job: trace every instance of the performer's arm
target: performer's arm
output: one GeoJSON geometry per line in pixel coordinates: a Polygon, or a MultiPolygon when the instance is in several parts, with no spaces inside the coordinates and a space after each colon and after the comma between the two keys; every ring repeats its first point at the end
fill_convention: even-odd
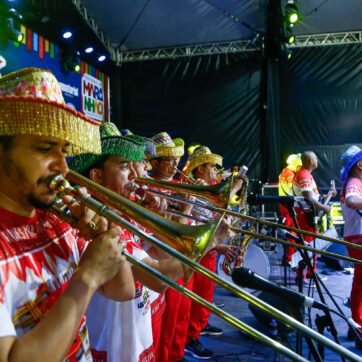
{"type": "Polygon", "coordinates": [[[361,210],[362,208],[362,196],[354,195],[350,195],[352,196],[348,196],[345,201],[347,207],[348,207],[354,210],[361,210]]]}
{"type": "Polygon", "coordinates": [[[322,210],[327,213],[331,212],[330,211],[330,206],[326,205],[324,205],[315,198],[313,192],[309,190],[305,191],[302,191],[302,196],[311,201],[316,209],[322,210]]]}

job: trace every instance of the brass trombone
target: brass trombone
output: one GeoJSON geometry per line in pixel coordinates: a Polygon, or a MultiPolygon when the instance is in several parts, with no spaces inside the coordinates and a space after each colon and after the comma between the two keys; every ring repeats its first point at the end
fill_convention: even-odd
{"type": "MultiPolygon", "coordinates": [[[[263,301],[253,296],[237,286],[225,280],[175,249],[144,232],[129,222],[120,217],[119,213],[112,210],[108,207],[114,208],[146,226],[152,232],[156,234],[160,233],[168,239],[174,239],[168,236],[168,226],[172,227],[173,223],[138,205],[70,170],[67,178],[78,185],[87,187],[90,193],[102,201],[106,199],[107,205],[87,195],[82,194],[72,187],[63,176],[56,176],[51,183],[52,188],[66,194],[69,194],[84,204],[109,220],[126,228],[150,243],[173,256],[189,267],[219,284],[236,295],[242,298],[290,327],[295,328],[308,338],[313,339],[326,346],[340,355],[353,361],[360,361],[360,357],[301,323],[263,301]]],[[[219,316],[263,343],[296,361],[307,361],[303,357],[290,350],[278,342],[269,338],[253,328],[202,299],[178,284],[134,260],[128,254],[127,259],[136,265],[158,277],[181,293],[208,308],[219,316]]],[[[202,240],[210,239],[215,231],[217,224],[211,226],[206,232],[207,237],[198,234],[196,226],[196,235],[193,239],[197,241],[200,237],[202,240]]],[[[181,238],[181,231],[173,230],[170,234],[175,232],[175,237],[181,238]]],[[[186,236],[189,241],[192,233],[187,229],[186,236]]],[[[185,225],[176,224],[182,231],[185,225]]],[[[194,255],[199,253],[190,253],[194,255]]]]}
{"type": "MultiPolygon", "coordinates": [[[[167,189],[172,191],[188,193],[206,200],[217,206],[200,203],[196,201],[187,200],[177,196],[166,194],[156,190],[148,189],[147,191],[155,194],[162,195],[166,198],[172,199],[181,202],[187,203],[219,213],[233,216],[237,218],[247,220],[253,222],[270,226],[277,228],[282,228],[294,232],[332,242],[341,244],[350,247],[358,249],[362,249],[362,244],[353,243],[333,238],[323,235],[273,222],[242,214],[219,206],[222,204],[222,200],[229,200],[229,196],[233,181],[231,177],[214,186],[192,185],[181,183],[177,183],[159,180],[155,180],[150,178],[136,178],[135,183],[143,185],[151,185],[163,189],[167,189]],[[213,202],[216,198],[217,202],[213,202]]],[[[266,237],[259,234],[257,236],[268,240],[269,237],[266,237]]],[[[241,229],[234,229],[235,232],[245,232],[241,229]]],[[[298,247],[298,244],[293,244],[292,247],[298,247]]],[[[301,244],[300,248],[305,248],[301,244]]],[[[279,241],[273,240],[280,243],[280,238],[279,241]]]]}

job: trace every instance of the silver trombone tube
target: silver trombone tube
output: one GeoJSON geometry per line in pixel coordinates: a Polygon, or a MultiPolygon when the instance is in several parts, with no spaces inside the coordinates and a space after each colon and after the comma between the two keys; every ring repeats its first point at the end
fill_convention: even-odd
{"type": "Polygon", "coordinates": [[[173,200],[204,208],[209,210],[223,214],[224,213],[235,217],[241,219],[247,220],[251,222],[255,222],[277,228],[282,228],[289,231],[300,233],[304,235],[315,237],[320,239],[347,246],[353,248],[358,249],[362,249],[362,244],[358,244],[345,241],[333,238],[320,234],[313,233],[308,231],[292,227],[262,219],[259,219],[248,215],[240,214],[240,213],[210,205],[201,203],[197,201],[193,201],[177,196],[173,195],[169,195],[163,192],[156,190],[151,189],[147,189],[147,192],[153,193],[157,195],[161,196],[167,199],[173,200]]]}
{"type": "MultiPolygon", "coordinates": [[[[141,230],[131,223],[124,219],[116,212],[112,210],[106,205],[88,195],[81,194],[77,190],[70,186],[69,182],[60,176],[57,176],[52,183],[53,188],[70,195],[108,220],[118,224],[127,229],[152,245],[161,249],[179,260],[184,264],[206,277],[212,280],[231,292],[272,316],[288,326],[300,331],[303,335],[312,339],[334,351],[341,356],[346,358],[352,361],[361,362],[360,357],[310,328],[258,298],[252,295],[236,285],[227,281],[181,253],[165,244],[153,236],[148,234],[141,230]]],[[[290,352],[282,350],[288,354],[293,353],[292,360],[302,361],[306,361],[303,357],[298,355],[291,351],[290,352]]],[[[111,192],[109,190],[97,184],[97,190],[102,191],[106,194],[111,192]]],[[[269,344],[270,342],[259,335],[252,335],[262,342],[269,344]]],[[[245,329],[244,322],[238,327],[247,333],[252,332],[249,327],[245,329]]],[[[88,181],[85,177],[83,181],[88,181]]]]}

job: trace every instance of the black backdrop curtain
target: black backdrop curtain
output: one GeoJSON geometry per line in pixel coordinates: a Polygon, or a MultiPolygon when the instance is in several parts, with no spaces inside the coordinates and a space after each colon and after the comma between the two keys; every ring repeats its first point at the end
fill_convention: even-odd
{"type": "Polygon", "coordinates": [[[259,178],[261,173],[261,136],[259,108],[260,78],[260,61],[245,55],[203,57],[165,61],[157,61],[125,64],[122,68],[122,119],[116,121],[121,128],[128,128],[135,133],[146,136],[151,136],[162,131],[167,131],[173,137],[182,137],[186,143],[196,142],[209,146],[213,152],[221,154],[224,158],[224,166],[229,167],[235,164],[240,165],[246,164],[250,168],[249,177],[259,178]]]}
{"type": "Polygon", "coordinates": [[[342,152],[351,144],[358,144],[362,142],[362,63],[362,45],[345,45],[341,46],[318,47],[297,49],[291,60],[283,65],[280,69],[281,152],[284,162],[289,153],[301,152],[308,149],[315,151],[320,159],[320,166],[315,172],[317,180],[323,185],[327,185],[332,178],[338,177],[341,166],[339,159],[342,152]]]}

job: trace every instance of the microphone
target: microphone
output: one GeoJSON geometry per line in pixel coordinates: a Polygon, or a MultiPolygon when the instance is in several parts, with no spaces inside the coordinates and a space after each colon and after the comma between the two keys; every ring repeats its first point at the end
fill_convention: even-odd
{"type": "Polygon", "coordinates": [[[278,237],[287,238],[293,239],[294,240],[298,242],[300,241],[300,238],[298,236],[291,233],[284,229],[279,228],[278,227],[277,232],[278,237]]]}
{"type": "Polygon", "coordinates": [[[233,282],[239,286],[254,289],[266,291],[276,295],[283,298],[293,305],[300,306],[308,307],[312,307],[323,310],[329,310],[328,306],[311,298],[293,290],[286,288],[268,280],[264,278],[260,275],[254,272],[247,268],[243,267],[239,267],[233,271],[232,276],[233,282]]]}
{"type": "Polygon", "coordinates": [[[305,197],[291,196],[270,196],[255,194],[250,194],[247,199],[248,204],[251,205],[259,205],[271,203],[278,203],[289,206],[293,206],[295,201],[296,202],[301,201],[305,201],[305,197]]]}

